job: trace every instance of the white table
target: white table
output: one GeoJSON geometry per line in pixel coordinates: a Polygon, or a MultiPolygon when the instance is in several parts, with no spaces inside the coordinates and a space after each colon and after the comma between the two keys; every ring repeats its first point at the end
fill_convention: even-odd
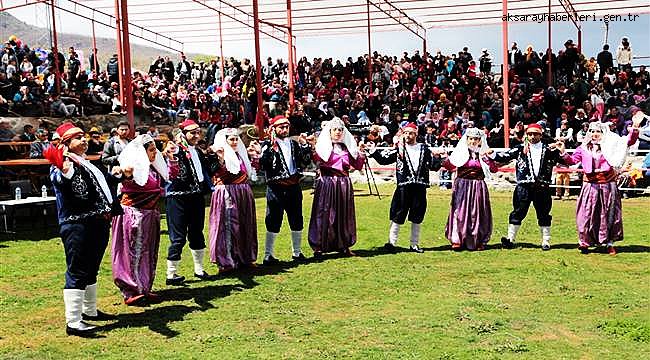
{"type": "Polygon", "coordinates": [[[18,208],[26,207],[30,208],[30,212],[34,209],[43,209],[36,214],[30,213],[30,219],[32,222],[32,226],[36,224],[38,218],[41,217],[44,226],[48,226],[48,209],[54,207],[53,213],[56,213],[55,203],[56,205],[56,197],[49,196],[47,197],[30,197],[18,200],[10,200],[0,201],[0,217],[2,217],[0,233],[1,232],[14,235],[16,234],[16,224],[15,213],[18,208]]]}

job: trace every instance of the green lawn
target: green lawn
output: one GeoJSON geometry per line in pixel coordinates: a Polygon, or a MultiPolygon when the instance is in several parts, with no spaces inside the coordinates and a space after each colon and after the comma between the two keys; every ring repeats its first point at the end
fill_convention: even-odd
{"type": "MultiPolygon", "coordinates": [[[[422,231],[423,254],[410,253],[384,254],[380,248],[387,238],[391,186],[380,187],[386,198],[356,196],[358,235],[355,258],[330,257],[322,262],[296,266],[289,263],[270,269],[263,267],[207,282],[190,282],[186,288],[171,288],[164,285],[167,236],[163,234],[155,287],[166,301],[147,308],[126,307],[111,279],[110,254],[106,255],[100,272],[99,303],[102,310],[120,315],[117,321],[106,323],[99,339],[83,339],[65,336],[62,290],[65,259],[59,238],[37,241],[0,241],[0,358],[67,359],[113,358],[118,359],[292,359],[309,358],[422,359],[640,359],[650,354],[650,236],[647,197],[623,201],[626,240],[619,244],[617,257],[595,253],[584,256],[576,250],[575,201],[554,201],[553,250],[543,253],[538,246],[540,236],[532,209],[520,232],[518,249],[502,251],[497,244],[506,230],[511,200],[510,192],[492,192],[495,234],[487,251],[452,253],[443,234],[451,193],[429,189],[429,205],[422,231]]],[[[282,260],[290,259],[290,241],[286,220],[275,251],[282,260]]],[[[260,249],[263,253],[265,198],[257,198],[260,249]]],[[[183,275],[192,275],[191,255],[186,247],[181,267],[183,275]]],[[[410,227],[404,226],[399,245],[407,247],[410,227]]],[[[305,192],[306,227],[313,197],[305,192]]],[[[207,272],[216,273],[216,266],[208,265],[207,272]]],[[[364,194],[368,188],[358,185],[359,194],[364,194]]]]}

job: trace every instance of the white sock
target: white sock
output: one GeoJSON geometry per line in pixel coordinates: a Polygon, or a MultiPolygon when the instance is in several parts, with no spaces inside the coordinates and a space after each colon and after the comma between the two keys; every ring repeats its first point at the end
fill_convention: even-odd
{"type": "Polygon", "coordinates": [[[265,246],[265,253],[264,260],[268,260],[270,256],[274,256],[274,247],[275,239],[277,238],[278,234],[279,233],[275,233],[269,232],[267,231],[266,235],[265,246]]]}
{"type": "Polygon", "coordinates": [[[83,313],[87,315],[93,316],[97,316],[97,283],[87,286],[84,293],[83,308],[83,313]]]}
{"type": "Polygon", "coordinates": [[[396,222],[391,221],[391,223],[389,233],[389,243],[395,246],[397,242],[400,229],[400,224],[394,223],[396,222]]]}
{"type": "Polygon", "coordinates": [[[551,237],[550,226],[541,226],[540,228],[542,236],[542,242],[545,243],[550,243],[551,237]]]}
{"type": "Polygon", "coordinates": [[[195,250],[190,249],[190,250],[192,254],[194,265],[194,270],[195,274],[201,275],[204,273],[203,262],[205,251],[205,249],[195,250]]]}
{"type": "Polygon", "coordinates": [[[167,277],[168,279],[172,279],[177,273],[178,268],[180,263],[180,260],[167,260],[167,277]]]}
{"type": "Polygon", "coordinates": [[[508,234],[507,238],[512,242],[514,242],[518,231],[521,226],[522,225],[509,224],[508,229],[508,234]]]}
{"type": "Polygon", "coordinates": [[[82,309],[85,291],[77,289],[64,289],[63,292],[65,308],[65,313],[66,321],[67,325],[73,328],[79,328],[81,324],[82,318],[82,309]]]}
{"type": "Polygon", "coordinates": [[[413,246],[418,246],[420,234],[421,224],[411,223],[411,239],[410,244],[413,248],[413,246]]]}
{"type": "Polygon", "coordinates": [[[292,244],[293,250],[293,256],[298,257],[301,253],[301,245],[302,231],[291,231],[292,244]]]}

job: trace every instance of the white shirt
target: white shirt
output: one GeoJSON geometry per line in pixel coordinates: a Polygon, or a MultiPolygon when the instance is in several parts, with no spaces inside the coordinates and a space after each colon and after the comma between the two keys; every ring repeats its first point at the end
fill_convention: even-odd
{"type": "Polygon", "coordinates": [[[200,160],[197,152],[194,146],[188,146],[188,149],[190,153],[192,162],[194,166],[196,172],[197,178],[199,183],[204,181],[202,180],[204,180],[203,172],[200,160]]]}
{"type": "Polygon", "coordinates": [[[420,162],[420,157],[421,145],[416,143],[416,144],[412,145],[406,144],[406,146],[405,147],[408,155],[408,159],[413,168],[414,173],[418,170],[420,162]]]}
{"type": "Polygon", "coordinates": [[[543,144],[542,145],[541,141],[535,144],[530,143],[530,158],[532,163],[533,169],[533,174],[535,177],[539,174],[539,170],[541,165],[541,160],[543,144]]]}
{"type": "Polygon", "coordinates": [[[277,139],[278,144],[288,169],[289,175],[292,175],[296,173],[296,168],[292,157],[291,148],[291,139],[287,137],[283,139],[277,139]]]}

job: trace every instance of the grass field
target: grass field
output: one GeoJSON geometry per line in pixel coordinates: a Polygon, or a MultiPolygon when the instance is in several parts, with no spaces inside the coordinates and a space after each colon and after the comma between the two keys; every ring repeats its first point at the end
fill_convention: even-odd
{"type": "MultiPolygon", "coordinates": [[[[512,195],[508,192],[491,193],[495,232],[487,251],[453,253],[443,236],[450,194],[436,189],[429,190],[429,206],[422,231],[422,246],[427,250],[423,255],[409,252],[386,254],[380,248],[387,240],[389,204],[393,186],[382,186],[383,198],[356,196],[358,239],[355,258],[328,257],[322,262],[296,266],[288,262],[276,268],[263,267],[207,282],[190,281],[185,288],[173,288],[164,286],[166,246],[170,243],[165,231],[162,240],[155,288],[165,301],[147,308],[126,307],[111,279],[110,254],[106,255],[99,274],[99,306],[106,312],[118,314],[118,321],[106,322],[99,339],[83,339],[65,336],[62,291],[65,260],[60,239],[0,241],[0,358],[7,359],[299,359],[306,358],[421,359],[643,359],[650,355],[650,225],[647,198],[624,200],[625,241],[618,243],[618,256],[595,253],[580,255],[576,248],[575,201],[554,201],[553,250],[543,253],[538,246],[540,236],[532,208],[521,230],[517,249],[503,251],[497,244],[506,230],[512,195]]],[[[286,220],[275,251],[282,260],[290,259],[290,241],[286,220]]],[[[263,251],[265,199],[257,198],[259,249],[263,251]]],[[[191,255],[186,247],[180,273],[192,275],[191,255]]],[[[304,204],[306,226],[313,197],[306,191],[304,204]]],[[[403,226],[399,246],[408,246],[409,226],[403,226]]],[[[216,273],[216,266],[208,265],[207,272],[216,273]]],[[[368,189],[359,184],[359,195],[368,189]]]]}

